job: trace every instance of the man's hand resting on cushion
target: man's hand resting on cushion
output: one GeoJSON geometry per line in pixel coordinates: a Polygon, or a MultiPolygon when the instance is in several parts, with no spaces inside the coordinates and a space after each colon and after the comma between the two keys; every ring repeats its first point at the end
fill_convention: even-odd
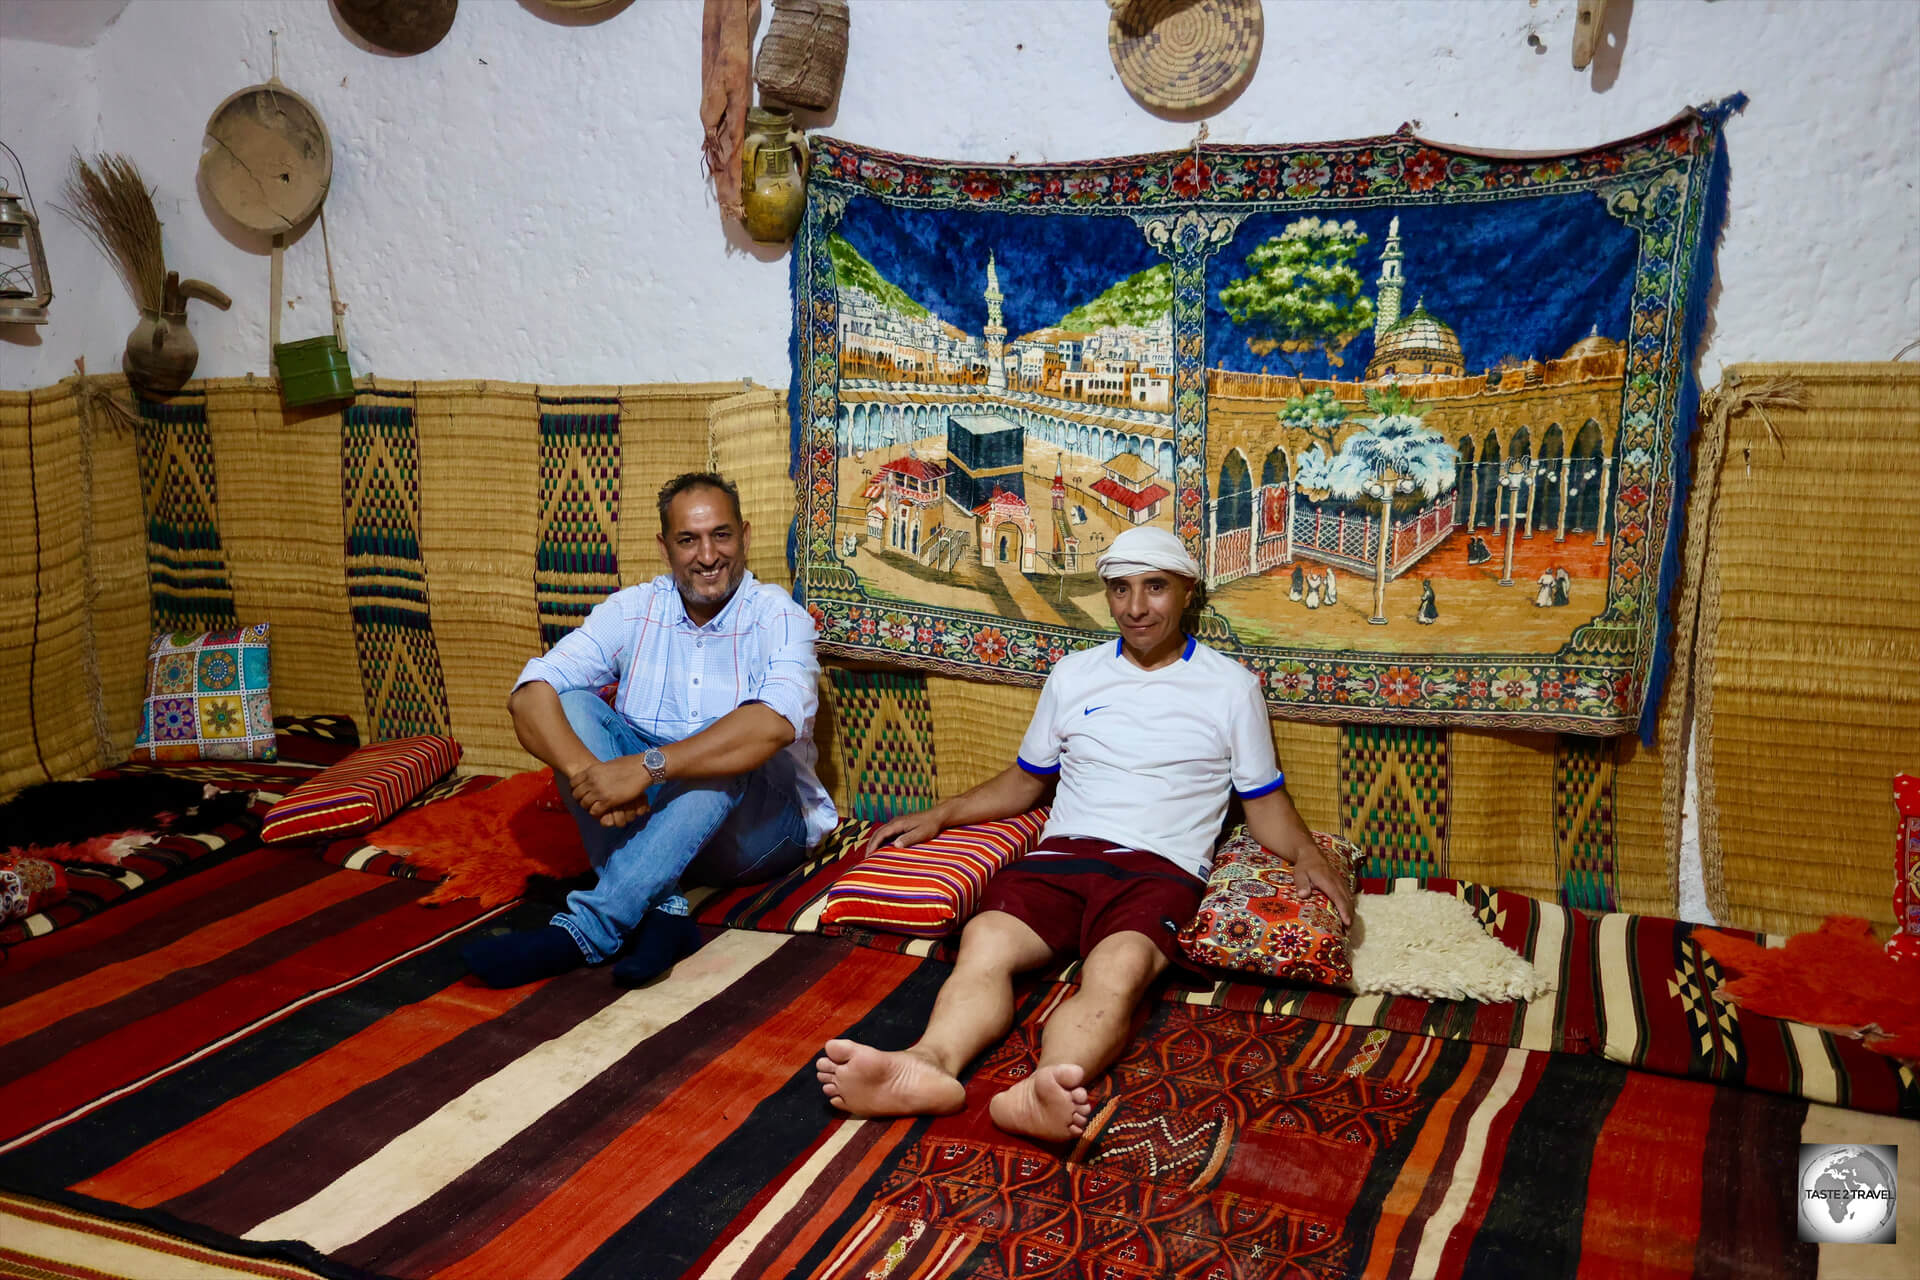
{"type": "Polygon", "coordinates": [[[934,836],[944,829],[936,807],[893,818],[875,830],[863,851],[867,853],[888,845],[910,847],[934,836]]]}
{"type": "Polygon", "coordinates": [[[571,791],[576,801],[604,827],[615,828],[624,827],[650,811],[644,793],[653,780],[638,755],[593,763],[570,775],[571,791]]]}
{"type": "Polygon", "coordinates": [[[1265,848],[1277,854],[1291,865],[1294,882],[1304,895],[1317,890],[1325,894],[1343,923],[1352,924],[1353,897],[1345,881],[1338,874],[1298,814],[1284,788],[1280,787],[1243,802],[1249,833],[1265,848]]]}
{"type": "Polygon", "coordinates": [[[1316,843],[1309,842],[1305,847],[1287,851],[1293,856],[1292,871],[1294,882],[1304,895],[1317,890],[1325,894],[1344,924],[1351,925],[1353,904],[1352,895],[1344,879],[1337,874],[1328,858],[1316,843]]]}

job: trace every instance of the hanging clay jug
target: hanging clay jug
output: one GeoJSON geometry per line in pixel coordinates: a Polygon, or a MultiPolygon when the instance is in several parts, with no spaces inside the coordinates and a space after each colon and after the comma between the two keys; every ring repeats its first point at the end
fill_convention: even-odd
{"type": "Polygon", "coordinates": [[[791,113],[763,108],[749,108],[742,150],[742,185],[743,223],[753,240],[764,243],[783,243],[792,239],[804,212],[806,143],[804,132],[794,126],[791,113]]]}
{"type": "Polygon", "coordinates": [[[168,272],[160,309],[141,308],[141,318],[128,338],[123,365],[131,383],[144,394],[169,395],[179,390],[191,377],[197,364],[198,347],[187,325],[185,306],[187,298],[196,298],[227,311],[232,301],[224,292],[205,282],[192,279],[181,281],[177,272],[168,272]]]}

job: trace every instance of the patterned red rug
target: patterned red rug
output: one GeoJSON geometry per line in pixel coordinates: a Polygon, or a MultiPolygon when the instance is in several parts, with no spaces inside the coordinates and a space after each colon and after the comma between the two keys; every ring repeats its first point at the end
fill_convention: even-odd
{"type": "Polygon", "coordinates": [[[1099,1093],[1090,1129],[1066,1158],[1002,1136],[984,1118],[984,1098],[1032,1069],[1032,1011],[1022,1035],[975,1073],[966,1114],[938,1121],[887,1177],[879,1203],[843,1237],[820,1277],[1093,1276],[1324,1277],[1640,1275],[1758,1277],[1814,1274],[1814,1248],[1794,1241],[1792,1187],[1778,1174],[1797,1142],[1804,1103],[1629,1071],[1593,1059],[1164,1003],[1099,1093]]]}

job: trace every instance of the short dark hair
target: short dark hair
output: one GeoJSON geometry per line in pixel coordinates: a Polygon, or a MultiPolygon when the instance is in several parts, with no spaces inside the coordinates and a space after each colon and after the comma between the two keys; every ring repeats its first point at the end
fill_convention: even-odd
{"type": "Polygon", "coordinates": [[[710,488],[724,493],[731,503],[735,524],[744,524],[737,486],[717,473],[705,471],[683,473],[666,482],[659,490],[657,504],[662,534],[668,532],[668,514],[671,503],[680,495],[693,489],[710,488]]]}

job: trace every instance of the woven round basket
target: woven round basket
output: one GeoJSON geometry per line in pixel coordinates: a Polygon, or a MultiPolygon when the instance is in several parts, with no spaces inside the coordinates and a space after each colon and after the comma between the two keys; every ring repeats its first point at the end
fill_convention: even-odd
{"type": "Polygon", "coordinates": [[[207,145],[200,160],[199,173],[209,195],[220,209],[246,229],[276,235],[291,231],[318,211],[330,184],[332,164],[330,135],[313,104],[276,79],[236,91],[216,107],[205,129],[207,145]]]}
{"type": "Polygon", "coordinates": [[[824,110],[831,107],[838,95],[846,60],[849,19],[847,0],[774,0],[774,10],[755,62],[755,78],[764,99],[813,110],[824,110]]]}
{"type": "Polygon", "coordinates": [[[1109,0],[1115,8],[1109,23],[1109,52],[1123,84],[1143,104],[1160,110],[1184,112],[1205,109],[1233,94],[1250,77],[1258,61],[1263,37],[1263,18],[1259,0],[1109,0]]]}
{"type": "Polygon", "coordinates": [[[431,49],[448,33],[454,20],[458,0],[334,0],[340,19],[357,34],[378,48],[395,54],[416,55],[431,49]]]}

